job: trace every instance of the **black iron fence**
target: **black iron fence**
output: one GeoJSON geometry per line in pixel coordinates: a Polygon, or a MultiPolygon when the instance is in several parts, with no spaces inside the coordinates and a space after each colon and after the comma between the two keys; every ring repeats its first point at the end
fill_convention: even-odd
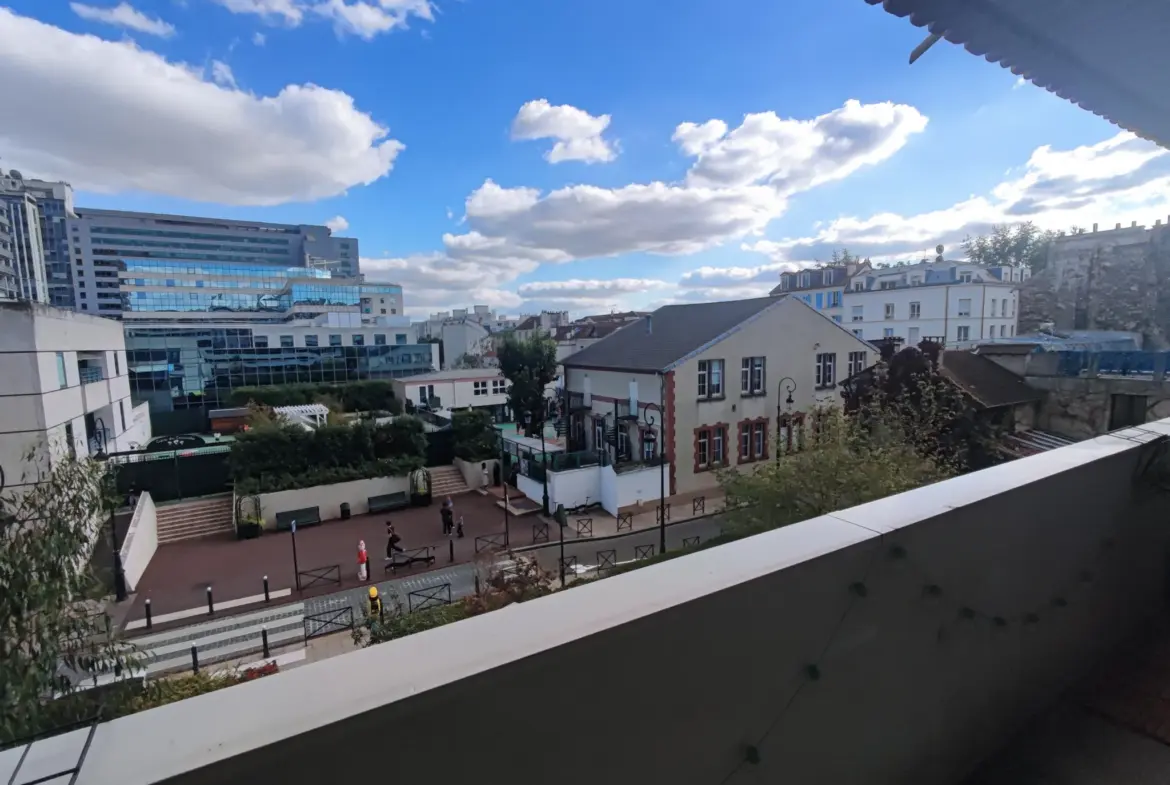
{"type": "Polygon", "coordinates": [[[567,576],[571,575],[575,575],[577,571],[578,559],[577,555],[568,555],[558,560],[560,569],[563,575],[567,576]]]}
{"type": "Polygon", "coordinates": [[[632,530],[632,526],[633,516],[632,512],[620,512],[617,516],[617,526],[616,531],[619,532],[628,530],[632,530]]]}
{"type": "Polygon", "coordinates": [[[532,543],[547,543],[549,540],[549,527],[547,523],[541,522],[532,524],[532,543]]]}
{"type": "Polygon", "coordinates": [[[498,533],[489,535],[481,536],[475,538],[474,547],[477,554],[485,550],[503,550],[506,546],[504,533],[498,533]]]}
{"type": "Polygon", "coordinates": [[[352,630],[355,623],[353,606],[347,605],[339,609],[303,616],[304,637],[306,641],[329,634],[346,630],[352,630]]]}
{"type": "Polygon", "coordinates": [[[700,543],[700,536],[693,536],[695,537],[683,538],[682,543],[682,548],[688,548],[697,547],[700,543]]]}
{"type": "Polygon", "coordinates": [[[109,465],[116,468],[116,481],[118,494],[125,497],[133,490],[149,492],[156,503],[230,492],[232,488],[228,463],[229,445],[216,445],[196,449],[158,452],[126,452],[109,454],[106,458],[109,465]]]}
{"type": "Polygon", "coordinates": [[[694,497],[692,501],[692,515],[700,515],[705,514],[705,496],[694,497]]]}
{"type": "Polygon", "coordinates": [[[385,572],[396,572],[399,568],[412,569],[417,565],[428,566],[436,562],[435,547],[429,545],[411,549],[406,549],[400,552],[394,552],[391,557],[385,563],[385,572]]]}
{"type": "Polygon", "coordinates": [[[576,519],[576,533],[578,537],[593,537],[593,519],[591,518],[580,518],[576,519]]]}
{"type": "Polygon", "coordinates": [[[341,582],[340,565],[330,565],[325,567],[313,568],[296,573],[296,584],[299,591],[304,591],[319,585],[335,585],[340,586],[341,582]]]}
{"type": "Polygon", "coordinates": [[[408,609],[411,613],[433,607],[452,604],[451,586],[449,582],[432,587],[410,592],[407,597],[408,601],[408,609]]]}
{"type": "Polygon", "coordinates": [[[663,521],[664,516],[667,523],[671,520],[671,505],[668,503],[656,509],[656,522],[660,525],[663,521]]]}
{"type": "Polygon", "coordinates": [[[653,557],[655,553],[655,544],[647,544],[645,545],[636,545],[634,549],[634,556],[635,560],[647,559],[653,557]]]}
{"type": "Polygon", "coordinates": [[[598,551],[596,555],[597,561],[596,569],[599,575],[604,570],[615,568],[617,565],[617,553],[616,549],[610,549],[608,550],[598,551]]]}

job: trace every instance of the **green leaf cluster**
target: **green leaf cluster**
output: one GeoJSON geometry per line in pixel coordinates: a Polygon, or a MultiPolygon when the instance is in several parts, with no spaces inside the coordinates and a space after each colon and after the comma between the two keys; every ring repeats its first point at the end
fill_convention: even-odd
{"type": "Polygon", "coordinates": [[[362,412],[381,411],[399,415],[403,410],[403,402],[394,396],[391,382],[383,380],[366,380],[339,384],[319,383],[310,383],[234,388],[228,400],[231,406],[245,406],[251,403],[269,407],[273,407],[323,403],[346,412],[362,412]]]}

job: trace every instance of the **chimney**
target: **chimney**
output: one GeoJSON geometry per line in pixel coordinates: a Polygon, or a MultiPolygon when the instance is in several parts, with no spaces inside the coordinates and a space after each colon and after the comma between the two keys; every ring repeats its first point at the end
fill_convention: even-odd
{"type": "Polygon", "coordinates": [[[647,335],[653,335],[652,319],[652,315],[646,315],[646,331],[647,335]]]}

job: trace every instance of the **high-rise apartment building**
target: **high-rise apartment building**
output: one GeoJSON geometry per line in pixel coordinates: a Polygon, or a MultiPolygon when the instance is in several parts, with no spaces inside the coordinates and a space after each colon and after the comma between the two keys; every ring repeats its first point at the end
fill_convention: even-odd
{"type": "Polygon", "coordinates": [[[4,205],[0,202],[0,300],[13,300],[18,299],[20,289],[14,264],[12,241],[11,223],[4,205]]]}
{"type": "Polygon", "coordinates": [[[64,308],[74,308],[74,288],[66,223],[74,214],[72,187],[68,183],[25,179],[19,171],[0,172],[0,210],[6,211],[11,230],[13,266],[19,285],[19,299],[41,302],[64,308]]]}

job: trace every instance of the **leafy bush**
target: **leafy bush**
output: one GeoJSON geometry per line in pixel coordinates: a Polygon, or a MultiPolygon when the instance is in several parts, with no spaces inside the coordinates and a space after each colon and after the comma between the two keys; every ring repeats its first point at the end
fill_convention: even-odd
{"type": "Polygon", "coordinates": [[[255,429],[237,436],[229,456],[229,466],[238,494],[264,493],[383,476],[403,476],[424,464],[427,442],[422,422],[415,418],[403,416],[388,424],[375,426],[363,421],[353,425],[325,425],[311,432],[297,426],[279,425],[255,429]]]}
{"type": "Polygon", "coordinates": [[[274,407],[319,403],[334,403],[347,412],[376,411],[385,411],[391,414],[400,414],[403,410],[402,400],[395,398],[390,381],[368,380],[340,384],[310,383],[253,387],[242,387],[234,389],[228,399],[231,406],[243,406],[253,403],[274,407]]]}
{"type": "Polygon", "coordinates": [[[492,423],[491,415],[486,411],[475,409],[457,411],[453,413],[451,426],[455,442],[455,455],[461,459],[474,462],[496,457],[499,450],[496,431],[492,423]]]}

